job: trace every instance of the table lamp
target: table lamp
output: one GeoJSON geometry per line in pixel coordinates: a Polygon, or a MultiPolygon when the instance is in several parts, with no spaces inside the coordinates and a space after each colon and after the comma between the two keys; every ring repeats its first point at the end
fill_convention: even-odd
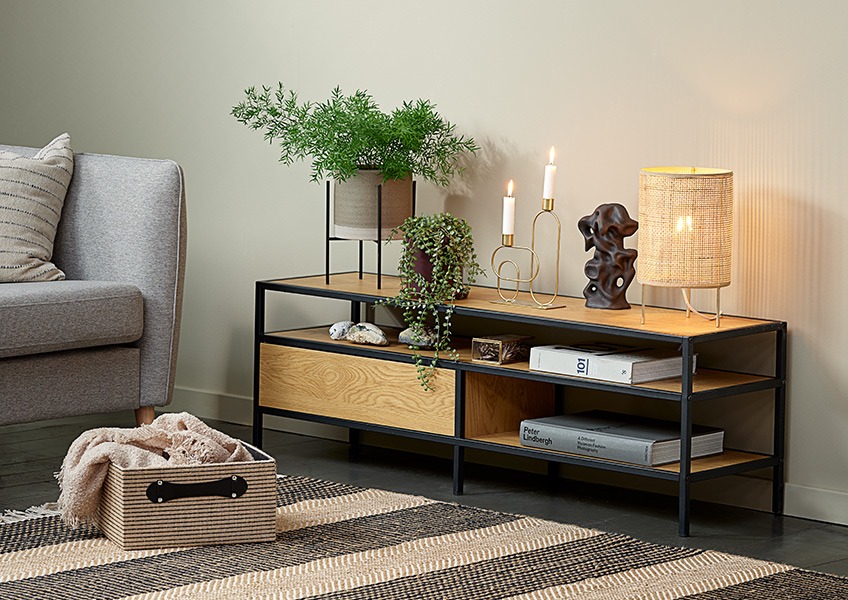
{"type": "Polygon", "coordinates": [[[642,286],[642,324],[645,317],[645,285],[681,288],[687,307],[687,318],[692,311],[703,317],[690,303],[691,288],[716,288],[716,313],[714,318],[718,328],[720,324],[720,290],[731,283],[733,174],[731,170],[696,167],[652,167],[640,170],[638,219],[639,225],[637,278],[642,286]]]}

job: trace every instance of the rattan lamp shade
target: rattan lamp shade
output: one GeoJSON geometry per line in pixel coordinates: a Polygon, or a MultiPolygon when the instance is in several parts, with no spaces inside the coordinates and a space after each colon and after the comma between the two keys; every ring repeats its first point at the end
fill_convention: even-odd
{"type": "Polygon", "coordinates": [[[640,177],[638,219],[639,227],[637,279],[643,285],[686,288],[719,288],[731,284],[731,272],[733,174],[730,170],[695,167],[653,167],[641,170],[640,177]]]}

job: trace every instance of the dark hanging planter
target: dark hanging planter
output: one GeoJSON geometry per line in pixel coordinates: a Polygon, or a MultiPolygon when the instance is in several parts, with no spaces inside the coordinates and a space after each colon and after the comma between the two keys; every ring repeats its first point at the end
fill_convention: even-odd
{"type": "MultiPolygon", "coordinates": [[[[434,266],[431,258],[425,251],[418,249],[414,249],[413,253],[414,259],[414,272],[427,282],[432,282],[434,266]]],[[[462,278],[458,281],[454,280],[454,284],[458,283],[453,300],[462,300],[467,298],[470,291],[470,287],[466,285],[462,285],[462,278]]],[[[416,281],[413,281],[408,284],[420,293],[420,287],[416,281]]]]}
{"type": "Polygon", "coordinates": [[[434,372],[440,355],[445,352],[455,361],[458,357],[456,350],[451,347],[450,340],[451,320],[454,301],[467,297],[476,277],[484,273],[477,262],[470,226],[463,220],[446,213],[408,217],[393,235],[403,234],[403,248],[398,270],[401,282],[399,292],[395,298],[387,299],[385,303],[402,309],[405,323],[415,334],[423,336],[427,327],[432,327],[437,341],[434,347],[434,356],[430,365],[425,365],[421,356],[415,353],[419,381],[425,389],[430,389],[430,378],[434,372]]]}

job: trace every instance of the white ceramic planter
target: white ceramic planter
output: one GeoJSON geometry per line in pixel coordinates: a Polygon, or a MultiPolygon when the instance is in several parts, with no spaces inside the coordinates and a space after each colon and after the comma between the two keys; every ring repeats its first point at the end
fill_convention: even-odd
{"type": "Polygon", "coordinates": [[[383,183],[381,174],[375,170],[360,170],[355,176],[343,182],[335,182],[333,215],[334,235],[339,238],[348,239],[377,240],[377,205],[378,185],[382,184],[382,226],[379,239],[385,240],[390,234],[393,228],[398,227],[412,212],[412,175],[402,180],[390,180],[383,183]]]}

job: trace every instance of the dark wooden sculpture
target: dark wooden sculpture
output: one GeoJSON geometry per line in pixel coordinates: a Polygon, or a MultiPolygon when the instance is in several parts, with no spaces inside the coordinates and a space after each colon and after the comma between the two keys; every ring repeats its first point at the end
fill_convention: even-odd
{"type": "Polygon", "coordinates": [[[594,256],[585,264],[584,273],[590,280],[583,292],[587,307],[606,309],[629,309],[630,305],[625,298],[626,291],[635,276],[634,264],[637,257],[637,250],[624,248],[624,238],[634,234],[638,228],[638,222],[631,219],[625,207],[616,203],[599,205],[592,215],[584,216],[578,223],[578,227],[585,239],[585,250],[595,248],[594,256]]]}

